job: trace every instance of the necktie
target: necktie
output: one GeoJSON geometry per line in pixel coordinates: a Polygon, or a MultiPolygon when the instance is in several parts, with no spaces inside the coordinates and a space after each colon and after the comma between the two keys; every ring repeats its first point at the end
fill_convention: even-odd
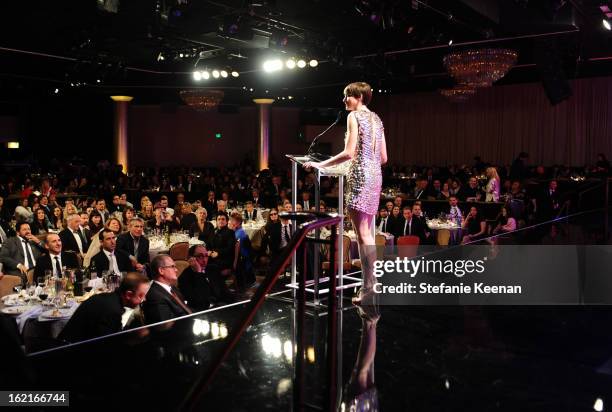
{"type": "Polygon", "coordinates": [[[189,314],[193,313],[192,311],[184,302],[179,296],[177,292],[173,287],[171,290],[171,295],[172,297],[176,302],[185,312],[189,314]]]}
{"type": "Polygon", "coordinates": [[[84,252],[85,247],[83,240],[83,239],[79,231],[78,230],[74,230],[73,233],[78,237],[80,241],[80,246],[77,241],[77,246],[81,249],[77,252],[80,252],[82,255],[84,252]]]}
{"type": "Polygon", "coordinates": [[[26,259],[28,267],[29,270],[35,266],[32,254],[30,250],[30,247],[27,240],[22,240],[22,241],[24,244],[26,252],[26,259]]]}
{"type": "Polygon", "coordinates": [[[385,219],[387,218],[383,219],[382,229],[383,230],[381,231],[386,233],[386,227],[387,219],[385,219]]]}
{"type": "Polygon", "coordinates": [[[54,259],[55,261],[55,265],[54,263],[55,268],[54,271],[57,277],[61,277],[62,275],[61,267],[60,265],[59,258],[57,255],[54,259]]]}
{"type": "Polygon", "coordinates": [[[288,243],[289,243],[290,239],[289,229],[289,225],[285,225],[284,228],[284,234],[285,242],[288,243]]]}
{"type": "Polygon", "coordinates": [[[85,236],[84,231],[84,230],[80,228],[78,231],[80,237],[82,242],[84,251],[87,249],[88,245],[87,237],[85,236]]]}

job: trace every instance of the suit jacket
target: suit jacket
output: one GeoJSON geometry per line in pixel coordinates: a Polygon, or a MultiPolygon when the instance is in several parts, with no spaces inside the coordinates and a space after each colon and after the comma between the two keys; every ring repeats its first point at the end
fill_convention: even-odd
{"type": "MultiPolygon", "coordinates": [[[[34,279],[45,276],[45,271],[49,270],[53,271],[53,267],[50,255],[49,254],[45,254],[36,259],[36,267],[34,273],[34,279]]],[[[61,260],[62,266],[65,266],[67,268],[79,268],[79,263],[76,255],[77,254],[65,251],[61,251],[61,260]]]]}
{"type": "MultiPolygon", "coordinates": [[[[4,265],[3,269],[4,273],[14,275],[20,275],[21,273],[17,267],[18,263],[24,263],[25,259],[22,244],[22,238],[15,236],[7,239],[0,251],[0,260],[4,265]]],[[[43,248],[31,241],[29,241],[32,250],[33,260],[36,261],[44,252],[43,248]]]]}
{"type": "MultiPolygon", "coordinates": [[[[122,250],[114,250],[115,257],[119,271],[124,272],[122,271],[128,272],[134,269],[128,254],[122,250]]],[[[110,264],[109,260],[103,250],[102,250],[92,258],[92,262],[94,266],[96,271],[100,272],[109,270],[110,264]]]]}
{"type": "MultiPolygon", "coordinates": [[[[146,296],[146,299],[142,306],[145,322],[148,324],[164,321],[178,317],[183,316],[188,314],[173,298],[165,289],[155,282],[152,282],[151,286],[146,296]]],[[[179,292],[179,299],[185,300],[179,292]]]]}
{"type": "Polygon", "coordinates": [[[191,238],[197,233],[199,232],[198,239],[204,242],[208,248],[211,243],[212,238],[214,235],[215,229],[211,222],[206,221],[204,225],[204,230],[202,231],[197,223],[197,222],[192,225],[189,230],[191,238]]]}
{"type": "Polygon", "coordinates": [[[426,239],[427,228],[423,218],[420,218],[416,216],[412,216],[411,220],[410,233],[409,232],[409,228],[410,227],[406,226],[406,233],[404,233],[404,228],[406,221],[403,217],[399,220],[395,230],[397,234],[395,238],[397,239],[402,236],[410,236],[408,235],[419,236],[421,244],[425,243],[426,239]]]}
{"type": "Polygon", "coordinates": [[[265,233],[264,240],[265,244],[269,249],[271,258],[273,258],[279,254],[281,250],[280,243],[281,245],[281,232],[282,224],[278,220],[276,223],[268,222],[265,227],[265,233]]]}
{"type": "Polygon", "coordinates": [[[224,269],[231,268],[233,264],[235,251],[234,247],[236,241],[234,231],[226,227],[222,229],[217,229],[211,239],[208,249],[216,252],[219,254],[211,263],[217,264],[222,270],[224,269]]]}
{"type": "MultiPolygon", "coordinates": [[[[119,332],[123,329],[121,319],[124,312],[124,308],[118,291],[114,292],[95,295],[90,298],[81,304],[70,319],[59,335],[59,339],[71,342],[76,342],[110,334],[119,332]]],[[[134,316],[132,320],[125,328],[140,326],[142,322],[138,317],[134,316]]]]}
{"type": "Polygon", "coordinates": [[[536,198],[536,207],[537,205],[536,214],[540,221],[545,221],[553,219],[559,208],[561,202],[560,201],[559,190],[557,189],[551,196],[549,188],[543,189],[536,198]]]}
{"type": "MultiPolygon", "coordinates": [[[[387,216],[385,227],[380,229],[384,232],[391,233],[392,226],[392,222],[390,218],[388,217],[387,216]]],[[[376,227],[377,231],[378,229],[381,225],[382,218],[378,217],[376,219],[376,227]]]]}
{"type": "Polygon", "coordinates": [[[189,307],[196,311],[208,309],[210,305],[219,302],[231,303],[235,300],[227,288],[218,267],[213,264],[209,264],[206,268],[204,273],[200,273],[196,272],[190,267],[184,270],[178,280],[178,286],[181,292],[187,301],[189,307]]]}
{"type": "MultiPolygon", "coordinates": [[[[257,220],[258,216],[258,210],[256,209],[254,209],[252,213],[252,220],[257,220]]],[[[243,217],[244,221],[248,221],[248,214],[246,210],[244,210],[243,215],[243,217]]]]}
{"type": "Polygon", "coordinates": [[[149,241],[144,235],[140,238],[137,251],[134,250],[134,244],[133,239],[130,233],[126,232],[118,236],[116,242],[116,250],[121,250],[125,252],[130,256],[135,256],[139,264],[145,264],[149,263],[149,241]]]}
{"type": "Polygon", "coordinates": [[[181,229],[184,230],[190,230],[191,226],[195,223],[197,222],[197,217],[194,213],[190,213],[181,217],[181,229]]]}
{"type": "MultiPolygon", "coordinates": [[[[72,251],[76,253],[80,253],[77,242],[72,231],[68,228],[60,231],[59,235],[62,242],[62,250],[68,251],[72,251]]],[[[83,254],[86,254],[89,244],[89,236],[84,230],[80,232],[83,234],[84,243],[83,246],[83,254]]]]}

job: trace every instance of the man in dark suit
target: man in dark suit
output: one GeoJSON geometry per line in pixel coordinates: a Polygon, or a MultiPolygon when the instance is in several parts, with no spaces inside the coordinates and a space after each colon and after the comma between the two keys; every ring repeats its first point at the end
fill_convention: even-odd
{"type": "Polygon", "coordinates": [[[142,306],[144,315],[145,321],[148,324],[164,321],[192,313],[192,309],[188,306],[179,290],[176,288],[178,272],[173,260],[170,256],[163,254],[158,254],[151,262],[150,268],[153,279],[151,286],[146,296],[146,300],[142,306]]]}
{"type": "Polygon", "coordinates": [[[243,218],[245,222],[248,221],[253,221],[257,220],[258,216],[257,209],[254,208],[254,204],[250,201],[248,201],[245,206],[245,210],[243,214],[243,218]]]}
{"type": "Polygon", "coordinates": [[[99,234],[99,238],[102,250],[92,258],[93,267],[99,272],[111,270],[114,274],[120,275],[121,272],[127,272],[132,270],[132,265],[128,254],[121,250],[116,250],[116,238],[114,232],[109,229],[103,229],[99,234]]]}
{"type": "Polygon", "coordinates": [[[230,303],[236,301],[235,297],[229,290],[226,285],[218,267],[213,264],[209,264],[208,252],[205,246],[201,245],[194,245],[189,250],[189,259],[190,267],[184,270],[180,276],[178,282],[178,286],[187,301],[189,307],[196,311],[204,310],[219,303],[230,303]]]}
{"type": "Polygon", "coordinates": [[[390,223],[388,216],[388,211],[386,207],[382,207],[381,209],[380,207],[379,215],[376,220],[376,230],[377,232],[381,232],[390,233],[391,230],[390,223]]]}
{"type": "Polygon", "coordinates": [[[556,217],[559,212],[561,202],[558,189],[558,185],[556,180],[551,180],[546,189],[540,191],[539,195],[535,198],[535,212],[538,222],[543,222],[551,220],[556,217]]]}
{"type": "Polygon", "coordinates": [[[105,224],[108,219],[109,219],[110,215],[106,208],[105,198],[101,198],[97,200],[96,205],[96,209],[100,214],[102,218],[102,223],[105,224]]]}
{"type": "Polygon", "coordinates": [[[121,203],[121,199],[119,195],[115,194],[113,197],[112,201],[112,205],[109,210],[109,214],[112,214],[116,212],[122,213],[125,208],[121,203]]]}
{"type": "Polygon", "coordinates": [[[301,200],[298,201],[299,204],[301,204],[304,211],[310,211],[310,208],[314,206],[314,202],[311,199],[311,195],[309,191],[303,191],[301,194],[301,200]]]}
{"type": "Polygon", "coordinates": [[[142,271],[144,267],[149,261],[149,240],[143,235],[144,227],[144,220],[138,217],[136,217],[131,219],[128,229],[129,231],[118,236],[116,242],[116,250],[121,250],[127,253],[132,263],[132,267],[137,271],[142,271]]]}
{"type": "Polygon", "coordinates": [[[72,214],[66,217],[67,224],[67,228],[59,232],[62,243],[63,250],[67,251],[71,251],[83,256],[86,254],[89,245],[87,240],[88,238],[86,234],[81,227],[81,217],[77,214],[72,214]]]}
{"type": "Polygon", "coordinates": [[[27,271],[35,266],[37,258],[45,251],[39,239],[31,234],[30,225],[26,222],[21,222],[16,225],[17,236],[6,239],[0,251],[0,260],[3,264],[3,271],[5,274],[19,276],[24,280],[26,280],[27,271]]]}
{"type": "Polygon", "coordinates": [[[62,267],[74,269],[80,267],[76,254],[71,252],[62,251],[62,242],[58,234],[50,233],[46,235],[45,246],[48,252],[48,253],[39,257],[36,261],[36,265],[34,273],[34,279],[45,276],[45,271],[50,270],[55,276],[62,277],[62,267]]]}
{"type": "Polygon", "coordinates": [[[213,263],[217,265],[222,270],[230,269],[232,268],[235,255],[235,245],[236,241],[234,232],[228,228],[228,215],[224,212],[220,212],[216,219],[217,223],[217,227],[210,243],[208,253],[213,263]]]}
{"type": "Polygon", "coordinates": [[[399,228],[401,228],[400,236],[418,236],[420,240],[420,243],[425,243],[425,242],[429,235],[424,224],[421,219],[414,216],[410,207],[404,207],[402,213],[403,213],[402,218],[400,222],[399,228]]]}
{"type": "Polygon", "coordinates": [[[94,295],[80,305],[60,334],[58,339],[70,342],[76,342],[119,332],[127,328],[141,326],[143,322],[138,314],[134,311],[144,300],[149,287],[147,278],[141,273],[131,273],[121,280],[120,286],[113,292],[94,295]]]}

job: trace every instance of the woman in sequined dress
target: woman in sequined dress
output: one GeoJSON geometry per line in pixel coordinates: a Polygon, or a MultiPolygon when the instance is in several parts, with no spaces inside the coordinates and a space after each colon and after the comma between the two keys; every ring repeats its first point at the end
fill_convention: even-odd
{"type": "Polygon", "coordinates": [[[374,296],[373,287],[376,281],[373,272],[373,265],[376,258],[375,240],[372,235],[372,227],[379,205],[382,182],[381,166],[387,162],[387,155],[383,124],[378,115],[366,108],[372,97],[372,89],[366,82],[355,82],[345,87],[343,100],[346,109],[350,112],[347,118],[347,128],[344,151],[322,162],[307,162],[304,167],[325,168],[349,161],[345,194],[345,204],[357,236],[362,267],[363,286],[352,300],[356,304],[361,304],[362,300],[368,296],[374,296]]]}

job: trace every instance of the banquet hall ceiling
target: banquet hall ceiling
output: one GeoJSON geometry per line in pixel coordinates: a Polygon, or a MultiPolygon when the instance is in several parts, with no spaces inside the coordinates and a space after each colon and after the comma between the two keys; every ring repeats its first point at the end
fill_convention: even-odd
{"type": "Polygon", "coordinates": [[[609,74],[612,65],[606,59],[610,54],[610,33],[601,26],[605,1],[583,0],[327,0],[232,0],[226,1],[188,0],[69,0],[42,2],[12,2],[3,5],[0,47],[0,89],[5,96],[60,90],[64,93],[128,93],[139,96],[142,101],[165,101],[177,99],[177,90],[197,86],[212,86],[225,89],[228,100],[238,103],[247,101],[257,94],[306,96],[314,104],[337,98],[342,84],[359,79],[371,82],[375,88],[395,92],[433,90],[453,84],[442,64],[442,57],[451,50],[460,50],[469,47],[511,47],[519,52],[518,66],[501,82],[539,81],[535,56],[544,48],[553,50],[568,78],[609,74]],[[262,64],[266,58],[290,58],[317,59],[320,63],[316,68],[270,73],[263,73],[262,64]],[[239,71],[241,77],[195,82],[191,73],[196,68],[201,70],[219,68],[239,71]]]}

